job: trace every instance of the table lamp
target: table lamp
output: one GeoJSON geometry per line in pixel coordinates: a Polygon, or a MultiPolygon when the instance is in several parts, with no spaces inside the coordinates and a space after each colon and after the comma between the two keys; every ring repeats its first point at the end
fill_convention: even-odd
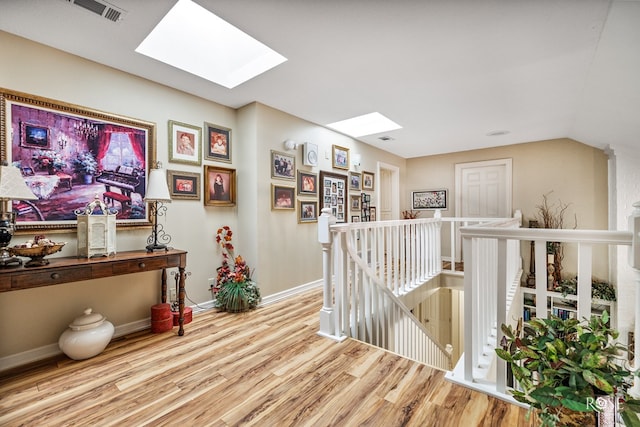
{"type": "Polygon", "coordinates": [[[20,169],[16,167],[5,165],[0,165],[0,267],[4,267],[13,264],[22,264],[22,261],[17,257],[11,255],[9,251],[9,244],[14,233],[15,227],[15,212],[12,211],[11,200],[35,200],[37,198],[29,188],[22,177],[20,169]]]}
{"type": "Polygon", "coordinates": [[[145,202],[150,202],[150,214],[152,218],[152,233],[147,240],[148,245],[146,246],[147,252],[151,252],[161,250],[168,250],[167,245],[171,240],[171,236],[165,233],[162,225],[158,224],[158,216],[163,216],[167,209],[163,202],[170,203],[171,200],[165,174],[161,167],[160,161],[155,168],[150,170],[149,180],[144,199],[145,202]]]}

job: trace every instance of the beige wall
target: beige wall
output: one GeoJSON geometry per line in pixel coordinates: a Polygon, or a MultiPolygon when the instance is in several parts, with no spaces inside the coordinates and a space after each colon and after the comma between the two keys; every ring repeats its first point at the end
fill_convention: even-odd
{"type": "MultiPolygon", "coordinates": [[[[442,155],[408,159],[407,164],[407,192],[435,188],[446,188],[450,190],[450,207],[442,216],[455,216],[455,164],[508,158],[512,159],[513,181],[512,197],[514,210],[518,209],[522,211],[524,220],[523,226],[528,226],[528,221],[535,218],[538,212],[536,207],[542,203],[542,196],[550,192],[549,201],[557,204],[561,202],[569,205],[565,215],[565,228],[573,228],[577,217],[577,229],[608,229],[608,199],[607,156],[603,151],[569,139],[557,139],[442,155]]],[[[597,248],[594,252],[594,269],[596,275],[603,279],[607,279],[608,273],[606,248],[597,248]]],[[[567,248],[565,272],[576,272],[573,248],[567,248]]],[[[528,271],[528,246],[523,251],[525,272],[528,271]]]]}
{"type": "MultiPolygon", "coordinates": [[[[358,142],[348,137],[261,104],[252,104],[241,110],[241,116],[247,108],[255,112],[257,127],[257,139],[254,144],[257,155],[256,179],[257,197],[250,201],[257,207],[257,232],[255,236],[255,246],[257,253],[256,273],[262,290],[267,295],[279,292],[320,279],[322,275],[321,254],[317,240],[317,228],[315,223],[297,223],[298,212],[285,210],[271,211],[271,188],[273,184],[288,186],[295,186],[296,182],[271,178],[270,161],[271,150],[295,154],[297,170],[319,174],[321,170],[347,175],[347,171],[332,169],[331,159],[332,145],[338,145],[349,149],[351,154],[362,153],[363,161],[360,170],[375,171],[378,160],[404,169],[405,160],[389,153],[358,142]],[[282,144],[287,138],[299,142],[311,142],[318,145],[319,163],[317,167],[306,166],[302,164],[302,146],[295,151],[286,152],[282,144]]],[[[314,200],[314,198],[300,196],[299,200],[314,200]]],[[[375,193],[371,203],[376,204],[375,193]]],[[[352,171],[357,171],[350,165],[352,171]]]]}

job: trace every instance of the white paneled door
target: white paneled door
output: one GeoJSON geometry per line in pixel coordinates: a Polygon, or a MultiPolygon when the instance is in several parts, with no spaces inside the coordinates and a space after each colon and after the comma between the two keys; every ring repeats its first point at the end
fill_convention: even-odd
{"type": "MultiPolygon", "coordinates": [[[[489,218],[493,217],[504,218],[512,216],[512,159],[498,159],[489,161],[455,164],[455,185],[456,191],[455,198],[456,202],[455,209],[455,217],[474,218],[489,218]]],[[[456,262],[463,261],[463,256],[461,252],[462,244],[458,230],[456,230],[456,262]]]]}
{"type": "Polygon", "coordinates": [[[510,158],[490,161],[456,164],[456,217],[498,217],[503,218],[511,216],[512,204],[511,190],[512,162],[510,158]]]}
{"type": "Polygon", "coordinates": [[[378,166],[378,182],[379,186],[378,197],[379,202],[378,209],[378,215],[379,219],[385,221],[399,219],[399,169],[398,167],[380,162],[378,166]]]}

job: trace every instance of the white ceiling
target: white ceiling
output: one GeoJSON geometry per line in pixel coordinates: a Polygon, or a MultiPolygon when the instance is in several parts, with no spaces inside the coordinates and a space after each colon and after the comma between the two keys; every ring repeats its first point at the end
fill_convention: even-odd
{"type": "Polygon", "coordinates": [[[183,72],[134,52],[137,46],[177,0],[109,0],[127,13],[117,24],[63,0],[0,0],[0,29],[234,108],[256,101],[321,125],[378,110],[404,128],[383,134],[395,139],[384,143],[375,135],[358,139],[406,158],[563,137],[569,137],[603,149],[607,144],[640,147],[640,1],[570,0],[199,0],[195,1],[287,57],[289,61],[231,90],[183,72]],[[487,136],[491,131],[510,131],[503,136],[487,136]]]}

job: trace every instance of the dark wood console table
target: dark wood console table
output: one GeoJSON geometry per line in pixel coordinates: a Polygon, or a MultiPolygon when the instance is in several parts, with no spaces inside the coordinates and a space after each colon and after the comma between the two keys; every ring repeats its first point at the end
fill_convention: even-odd
{"type": "Polygon", "coordinates": [[[143,250],[121,252],[109,257],[82,258],[74,257],[49,258],[50,263],[46,266],[24,267],[7,267],[0,269],[0,292],[14,291],[18,290],[114,276],[149,271],[162,270],[162,302],[166,304],[167,290],[167,283],[166,268],[178,267],[179,273],[179,291],[178,295],[179,311],[179,336],[184,335],[184,315],[186,251],[173,249],[166,251],[153,252],[149,253],[143,250]]]}

